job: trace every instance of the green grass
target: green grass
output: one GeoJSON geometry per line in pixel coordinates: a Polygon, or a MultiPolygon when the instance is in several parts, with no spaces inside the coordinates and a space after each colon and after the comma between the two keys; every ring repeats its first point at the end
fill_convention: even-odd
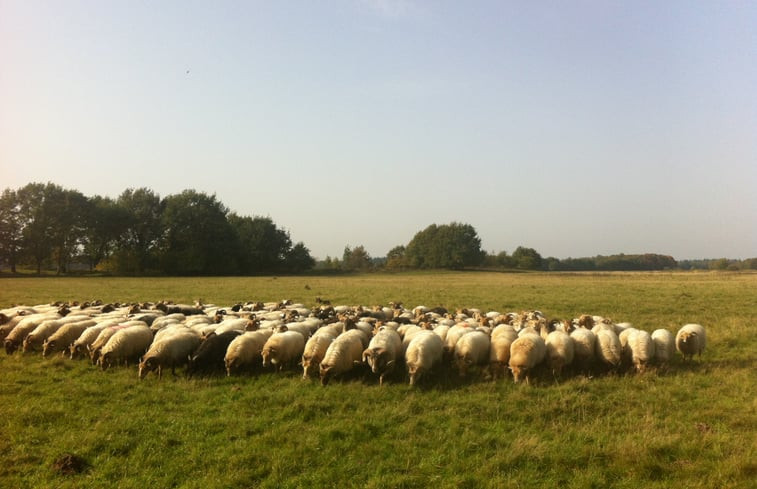
{"type": "Polygon", "coordinates": [[[442,376],[412,390],[401,377],[379,388],[374,379],[353,378],[334,382],[327,387],[299,380],[299,372],[199,379],[148,378],[139,383],[135,368],[102,372],[83,362],[20,355],[0,356],[0,487],[200,487],[471,487],[683,487],[687,488],[752,487],[757,476],[757,372],[755,331],[757,275],[696,273],[538,274],[465,273],[407,273],[337,277],[175,278],[16,278],[0,280],[0,306],[74,299],[204,301],[225,304],[251,299],[267,301],[287,298],[313,305],[316,294],[337,304],[373,304],[401,300],[408,306],[476,307],[503,311],[538,308],[551,317],[574,317],[582,313],[600,314],[650,330],[663,326],[673,330],[687,322],[700,322],[708,328],[708,349],[702,360],[686,366],[677,361],[666,373],[593,378],[571,377],[558,384],[543,378],[536,387],[442,376]],[[90,468],[79,475],[62,476],[51,468],[56,458],[69,451],[85,458],[90,468]]]}

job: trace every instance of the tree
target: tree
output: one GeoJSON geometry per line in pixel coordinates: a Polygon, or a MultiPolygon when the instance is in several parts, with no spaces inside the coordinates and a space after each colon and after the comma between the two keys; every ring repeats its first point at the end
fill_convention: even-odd
{"type": "Polygon", "coordinates": [[[228,216],[230,224],[235,233],[238,244],[239,271],[244,274],[256,274],[279,271],[284,269],[287,255],[292,249],[291,239],[286,231],[279,229],[270,217],[240,217],[233,213],[228,216]]]}
{"type": "Polygon", "coordinates": [[[117,205],[123,209],[127,218],[123,223],[123,232],[121,233],[118,247],[121,261],[128,264],[129,271],[135,271],[140,274],[146,270],[151,260],[162,233],[162,224],[161,219],[163,208],[163,204],[158,194],[147,188],[140,188],[136,189],[128,188],[117,198],[117,205]]]}
{"type": "Polygon", "coordinates": [[[191,189],[166,197],[162,216],[163,234],[161,241],[161,262],[166,273],[180,275],[190,275],[229,274],[237,272],[237,261],[236,236],[232,227],[227,219],[228,209],[214,197],[191,189]]]}
{"type": "Polygon", "coordinates": [[[64,189],[56,185],[48,184],[47,195],[51,213],[50,226],[53,248],[53,257],[55,261],[58,275],[67,272],[69,261],[76,253],[79,247],[87,226],[87,219],[89,201],[80,191],[64,189]]]}
{"type": "Polygon", "coordinates": [[[309,249],[305,246],[303,242],[298,242],[286,253],[285,262],[285,267],[287,271],[294,273],[300,273],[313,268],[315,264],[315,261],[311,255],[309,249]]]}
{"type": "Polygon", "coordinates": [[[512,253],[512,258],[517,268],[521,269],[534,270],[540,269],[542,264],[542,256],[534,249],[520,246],[512,253]]]}
{"type": "Polygon", "coordinates": [[[480,265],[486,254],[481,248],[481,242],[474,228],[468,224],[452,222],[451,224],[438,226],[434,224],[417,233],[406,247],[405,254],[408,263],[411,267],[420,268],[457,268],[480,265]]]}
{"type": "Polygon", "coordinates": [[[10,189],[5,189],[0,197],[0,260],[7,262],[10,268],[12,273],[16,273],[16,267],[21,249],[22,241],[22,231],[20,215],[20,207],[17,193],[10,189]]]}
{"type": "Polygon", "coordinates": [[[129,215],[126,209],[118,205],[112,198],[97,196],[89,198],[85,220],[86,224],[82,239],[82,254],[86,259],[92,271],[99,263],[109,255],[123,233],[125,223],[129,222],[129,215]]]}
{"type": "Polygon", "coordinates": [[[37,274],[41,274],[42,264],[50,258],[54,245],[53,226],[54,210],[50,195],[56,192],[54,184],[29,183],[17,191],[19,209],[18,214],[22,238],[22,248],[27,256],[33,260],[36,266],[37,274]]]}
{"type": "Polygon", "coordinates": [[[391,249],[387,254],[386,268],[393,269],[398,269],[403,268],[407,266],[405,254],[406,254],[406,247],[402,244],[391,249]]]}
{"type": "Polygon", "coordinates": [[[342,268],[346,270],[367,270],[371,268],[373,264],[370,256],[363,246],[359,245],[352,249],[348,246],[345,247],[342,262],[342,268]]]}

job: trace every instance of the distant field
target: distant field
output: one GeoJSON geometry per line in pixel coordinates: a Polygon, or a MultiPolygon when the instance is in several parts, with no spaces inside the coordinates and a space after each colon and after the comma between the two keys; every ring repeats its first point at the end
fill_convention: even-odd
{"type": "Polygon", "coordinates": [[[708,330],[708,348],[702,360],[686,366],[677,361],[667,373],[591,378],[571,377],[558,384],[546,377],[532,387],[501,381],[439,377],[414,390],[401,377],[380,388],[372,378],[335,381],[326,387],[299,380],[300,372],[264,373],[233,378],[138,380],[135,368],[117,368],[102,372],[84,362],[0,353],[0,487],[239,488],[262,487],[489,487],[752,488],[757,477],[757,333],[757,274],[703,273],[512,274],[451,272],[361,275],[338,277],[183,278],[0,278],[0,307],[64,300],[138,301],[168,299],[232,305],[237,301],[289,299],[312,306],[317,295],[335,304],[368,305],[401,301],[407,306],[475,307],[500,311],[540,309],[549,317],[574,317],[583,313],[599,314],[649,330],[664,327],[674,331],[686,322],[701,322],[708,330]],[[84,458],[90,467],[79,475],[61,476],[51,468],[56,457],[69,451],[84,458]]]}

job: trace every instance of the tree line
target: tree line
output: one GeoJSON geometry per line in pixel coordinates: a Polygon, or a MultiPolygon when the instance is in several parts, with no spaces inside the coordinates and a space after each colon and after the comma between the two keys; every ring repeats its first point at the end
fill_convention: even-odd
{"type": "Polygon", "coordinates": [[[59,273],[67,273],[73,264],[85,264],[85,268],[118,274],[211,275],[244,275],[304,272],[314,268],[319,271],[348,271],[475,268],[559,271],[641,271],[675,269],[739,270],[757,268],[757,258],[742,260],[686,260],[678,262],[671,256],[656,254],[623,254],[567,259],[545,258],[533,248],[519,246],[512,252],[487,253],[481,247],[481,240],[473,226],[465,223],[432,224],[420,231],[406,244],[394,246],[384,257],[371,257],[363,245],[345,247],[341,257],[328,257],[316,262],[303,242],[293,243],[288,232],[280,228],[269,217],[237,215],[211,195],[189,189],[163,198],[148,188],[126,189],[115,199],[97,195],[89,197],[76,190],[65,189],[55,184],[31,183],[17,190],[5,189],[0,197],[0,264],[16,273],[18,266],[31,266],[39,273],[52,267],[59,273]]]}
{"type": "Polygon", "coordinates": [[[213,196],[190,189],[163,198],[148,188],[126,189],[115,199],[97,195],[89,197],[76,190],[66,189],[52,183],[31,183],[17,190],[5,189],[0,197],[0,261],[15,274],[19,265],[31,265],[38,273],[52,266],[58,273],[66,273],[73,263],[84,263],[91,270],[99,269],[119,274],[218,275],[277,273],[283,272],[298,273],[312,268],[315,262],[306,246],[301,242],[293,244],[288,232],[280,228],[268,217],[236,215],[213,196]]]}

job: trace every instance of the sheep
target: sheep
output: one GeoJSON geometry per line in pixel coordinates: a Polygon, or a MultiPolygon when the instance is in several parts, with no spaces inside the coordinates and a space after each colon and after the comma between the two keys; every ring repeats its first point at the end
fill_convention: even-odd
{"type": "Polygon", "coordinates": [[[574,341],[569,334],[562,330],[557,329],[548,334],[545,340],[546,352],[546,359],[548,364],[551,369],[554,376],[559,377],[565,367],[569,366],[573,362],[575,349],[574,341]]]}
{"type": "Polygon", "coordinates": [[[579,327],[569,333],[574,343],[574,364],[586,375],[593,364],[596,357],[596,335],[589,329],[583,327],[579,327]]]}
{"type": "Polygon", "coordinates": [[[43,314],[36,314],[30,315],[19,321],[13,329],[7,335],[4,342],[5,349],[7,354],[10,355],[15,352],[22,343],[28,334],[45,321],[50,320],[60,319],[61,315],[57,313],[47,313],[43,314]]]}
{"type": "Polygon", "coordinates": [[[142,358],[139,364],[138,376],[140,380],[144,379],[150,371],[157,371],[158,379],[162,378],[163,367],[170,367],[172,375],[176,376],[175,367],[187,364],[189,356],[198,346],[201,340],[199,336],[189,328],[184,328],[184,330],[177,330],[169,335],[163,335],[162,339],[156,339],[150,346],[148,350],[142,358]]]}
{"type": "Polygon", "coordinates": [[[469,324],[464,322],[460,322],[450,328],[447,333],[444,344],[443,351],[444,358],[451,361],[454,357],[454,353],[455,347],[459,339],[464,335],[474,331],[474,327],[469,324]]]}
{"type": "Polygon", "coordinates": [[[621,364],[621,360],[622,350],[619,338],[613,329],[599,328],[596,333],[596,348],[595,350],[597,359],[603,363],[607,367],[617,370],[621,364]]]}
{"type": "Polygon", "coordinates": [[[409,384],[412,386],[416,385],[421,378],[430,372],[442,362],[444,344],[441,338],[431,331],[425,330],[415,335],[405,351],[405,361],[409,376],[409,384]]]}
{"type": "Polygon", "coordinates": [[[295,362],[302,356],[305,344],[305,340],[302,334],[295,331],[286,331],[273,334],[266,342],[261,353],[264,367],[273,366],[279,371],[295,362]]]}
{"type": "Polygon", "coordinates": [[[40,324],[25,337],[22,344],[22,351],[25,353],[32,351],[38,351],[42,349],[45,341],[53,334],[66,324],[77,322],[88,318],[85,316],[76,316],[70,315],[59,319],[45,321],[40,324]]]}
{"type": "Polygon", "coordinates": [[[655,362],[659,365],[665,367],[672,358],[675,348],[675,340],[671,332],[665,329],[657,329],[650,335],[655,344],[655,362]]]}
{"type": "Polygon", "coordinates": [[[18,323],[27,316],[21,315],[15,315],[7,319],[7,321],[3,323],[0,327],[0,341],[4,341],[8,335],[15,327],[18,323]]]}
{"type": "Polygon", "coordinates": [[[693,360],[693,355],[698,354],[701,360],[701,355],[706,346],[706,333],[704,327],[698,324],[685,324],[678,332],[675,339],[675,343],[676,349],[682,354],[684,362],[686,359],[693,360]]]}
{"type": "Polygon", "coordinates": [[[45,357],[58,351],[64,352],[73,342],[77,340],[86,329],[96,325],[96,321],[92,319],[65,324],[53,334],[44,341],[42,356],[45,357]]]}
{"type": "Polygon", "coordinates": [[[230,376],[246,367],[250,367],[258,364],[262,364],[262,351],[268,339],[272,334],[272,330],[266,330],[262,331],[256,331],[246,332],[234,338],[228,347],[224,359],[227,376],[230,376]]]}
{"type": "Polygon", "coordinates": [[[493,379],[497,379],[500,375],[504,376],[507,370],[509,362],[511,344],[518,337],[511,325],[501,324],[492,331],[490,343],[489,368],[493,379]]]}
{"type": "Polygon", "coordinates": [[[323,386],[327,385],[332,377],[343,374],[349,371],[357,364],[361,363],[362,354],[367,345],[364,342],[364,334],[361,330],[356,329],[346,331],[340,335],[329,345],[319,366],[320,380],[323,386]]]}
{"type": "Polygon", "coordinates": [[[200,344],[196,350],[190,355],[186,371],[187,376],[191,378],[194,374],[199,373],[209,374],[225,368],[225,364],[224,359],[230,343],[242,333],[236,331],[228,331],[219,335],[212,333],[207,336],[200,344]]]}
{"type": "Polygon", "coordinates": [[[302,355],[303,379],[304,380],[313,375],[318,370],[326,352],[330,344],[336,339],[337,335],[330,329],[325,327],[319,329],[313,336],[309,338],[306,344],[302,355]]]}
{"type": "Polygon", "coordinates": [[[529,333],[520,336],[512,342],[510,350],[509,367],[513,375],[514,382],[519,383],[524,377],[527,384],[530,384],[530,379],[534,368],[544,360],[546,353],[546,347],[544,339],[536,333],[529,333]]]}
{"type": "Polygon", "coordinates": [[[628,338],[628,345],[631,351],[633,364],[637,371],[637,372],[642,373],[646,370],[647,365],[653,360],[655,353],[655,344],[648,332],[643,330],[633,330],[628,338]]]}
{"type": "Polygon", "coordinates": [[[91,362],[94,365],[98,364],[102,348],[107,344],[111,337],[121,330],[134,326],[146,325],[145,323],[139,322],[127,321],[127,322],[107,327],[100,332],[95,340],[88,346],[91,362]]]}
{"type": "Polygon", "coordinates": [[[221,334],[228,331],[238,331],[243,334],[246,330],[246,327],[248,323],[248,320],[244,318],[229,318],[231,319],[226,319],[219,323],[214,330],[216,334],[221,334]]]}
{"type": "Polygon", "coordinates": [[[631,347],[629,344],[629,339],[631,334],[639,331],[638,329],[630,327],[618,333],[618,338],[620,343],[621,349],[621,364],[624,370],[625,369],[631,366],[633,362],[632,355],[631,347]]]}
{"type": "Polygon", "coordinates": [[[455,346],[454,353],[454,361],[460,376],[464,378],[471,367],[486,365],[489,361],[490,357],[490,338],[486,333],[479,331],[473,331],[460,337],[455,346]]]}
{"type": "Polygon", "coordinates": [[[98,336],[105,328],[116,325],[121,321],[115,319],[99,322],[95,325],[88,328],[68,347],[69,355],[72,360],[83,355],[85,351],[89,352],[92,344],[97,338],[98,336]]]}
{"type": "Polygon", "coordinates": [[[127,367],[130,359],[140,356],[146,352],[152,342],[153,338],[152,332],[147,325],[143,323],[143,325],[131,326],[118,331],[114,334],[102,348],[98,361],[103,371],[113,364],[118,364],[125,361],[127,367]]]}
{"type": "Polygon", "coordinates": [[[371,339],[367,349],[364,350],[362,356],[363,362],[367,363],[373,373],[379,375],[379,386],[383,385],[383,381],[385,376],[393,371],[402,353],[402,341],[398,333],[391,329],[387,328],[381,330],[371,339]]]}
{"type": "Polygon", "coordinates": [[[306,341],[311,335],[311,330],[309,326],[302,323],[291,322],[279,326],[278,329],[279,332],[288,331],[294,331],[300,333],[303,337],[306,341]]]}

